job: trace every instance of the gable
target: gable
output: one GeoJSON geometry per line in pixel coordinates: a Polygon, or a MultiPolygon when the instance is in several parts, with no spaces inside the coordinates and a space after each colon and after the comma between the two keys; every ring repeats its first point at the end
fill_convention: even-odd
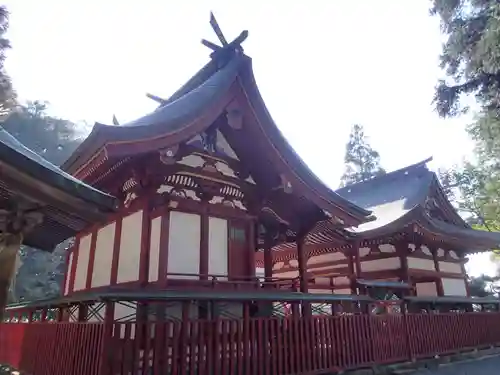
{"type": "MultiPolygon", "coordinates": [[[[216,131],[216,147],[215,154],[222,156],[228,157],[232,159],[239,160],[238,156],[236,154],[223,135],[218,128],[216,131]]],[[[187,144],[200,149],[204,149],[202,135],[198,134],[188,141],[187,144]]]]}

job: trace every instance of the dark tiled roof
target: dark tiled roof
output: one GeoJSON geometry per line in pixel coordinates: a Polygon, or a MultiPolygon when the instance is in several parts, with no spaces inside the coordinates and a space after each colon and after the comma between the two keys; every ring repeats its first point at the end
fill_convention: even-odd
{"type": "Polygon", "coordinates": [[[90,186],[75,178],[62,170],[25,146],[13,136],[0,126],[0,159],[12,166],[36,178],[41,181],[71,194],[103,208],[113,209],[116,205],[116,201],[114,197],[90,186]]]}
{"type": "Polygon", "coordinates": [[[475,230],[469,227],[463,220],[459,218],[459,223],[452,224],[432,217],[424,210],[426,199],[439,183],[436,174],[429,170],[425,164],[432,159],[428,159],[418,163],[372,179],[367,181],[341,188],[336,191],[339,195],[372,212],[376,216],[376,220],[362,224],[358,227],[349,230],[364,236],[374,236],[387,234],[401,229],[406,225],[417,221],[425,226],[429,232],[447,236],[450,242],[460,247],[469,247],[469,252],[500,247],[500,233],[475,230]]]}
{"type": "Polygon", "coordinates": [[[434,174],[427,169],[426,164],[430,159],[418,163],[404,168],[372,179],[367,181],[347,186],[337,190],[336,191],[339,195],[357,205],[373,212],[377,220],[362,224],[359,227],[351,229],[355,232],[362,233],[381,228],[402,219],[412,211],[424,202],[434,178],[434,174]]]}
{"type": "MultiPolygon", "coordinates": [[[[177,92],[162,105],[153,112],[149,114],[131,122],[122,124],[121,127],[152,126],[160,124],[164,127],[164,130],[169,132],[174,131],[186,125],[190,119],[195,118],[199,115],[222,95],[223,95],[234,81],[244,57],[236,54],[232,59],[227,62],[223,67],[217,70],[209,70],[212,74],[204,79],[200,79],[193,82],[191,84],[199,83],[199,85],[183,87],[186,91],[181,91],[177,92]]],[[[202,69],[195,77],[204,75],[209,72],[202,69]]]]}
{"type": "Polygon", "coordinates": [[[5,167],[0,174],[0,200],[4,203],[8,204],[25,200],[36,206],[37,211],[43,214],[43,222],[38,225],[25,235],[24,244],[43,250],[52,251],[55,246],[96,221],[105,218],[106,214],[114,210],[117,202],[115,198],[96,189],[82,182],[65,172],[25,146],[0,126],[0,163],[5,167]]]}
{"type": "Polygon", "coordinates": [[[359,222],[368,220],[370,212],[341,197],[323,184],[295,152],[281,133],[272,119],[264,103],[256,85],[252,69],[251,59],[240,51],[236,50],[220,59],[216,57],[206,65],[183,86],[153,112],[134,121],[118,126],[96,124],[90,135],[63,166],[67,170],[74,170],[108,143],[127,141],[133,142],[137,140],[172,134],[186,127],[221,98],[238,78],[244,87],[258,117],[264,124],[265,131],[273,144],[302,179],[311,181],[318,191],[314,191],[315,200],[324,200],[323,205],[334,203],[342,207],[359,222]]]}

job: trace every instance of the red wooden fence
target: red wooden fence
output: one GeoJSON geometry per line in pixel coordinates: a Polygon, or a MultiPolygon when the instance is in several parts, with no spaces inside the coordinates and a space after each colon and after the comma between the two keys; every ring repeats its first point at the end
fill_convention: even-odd
{"type": "Polygon", "coordinates": [[[5,323],[0,325],[0,363],[9,363],[34,375],[68,375],[166,374],[199,375],[223,374],[268,375],[312,374],[400,361],[449,353],[469,348],[500,344],[500,313],[477,313],[451,314],[314,316],[309,318],[254,318],[247,320],[212,320],[148,322],[143,324],[133,323],[114,323],[112,329],[106,331],[103,323],[5,323]]]}
{"type": "Polygon", "coordinates": [[[4,323],[0,325],[0,363],[7,364],[33,375],[61,375],[65,374],[80,375],[99,375],[99,368],[103,354],[103,341],[104,325],[97,323],[45,323],[4,323]]]}

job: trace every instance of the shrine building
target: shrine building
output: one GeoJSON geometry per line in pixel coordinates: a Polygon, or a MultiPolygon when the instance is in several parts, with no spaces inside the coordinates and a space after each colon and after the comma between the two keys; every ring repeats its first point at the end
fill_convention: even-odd
{"type": "Polygon", "coordinates": [[[61,297],[11,304],[0,317],[0,361],[29,374],[80,375],[157,374],[272,374],[281,375],[332,373],[387,364],[441,356],[477,348],[489,348],[500,343],[500,303],[497,297],[470,298],[464,266],[467,254],[499,247],[500,234],[474,230],[454,211],[434,173],[426,169],[427,160],[391,173],[334,191],[318,179],[291,147],[274,122],[257,87],[250,56],[245,55],[241,44],[249,34],[245,31],[228,43],[212,14],[210,23],[221,43],[201,42],[211,50],[209,62],[168,98],[147,95],[159,105],[150,113],[129,123],[98,124],[60,169],[47,162],[0,128],[0,312],[4,311],[7,287],[15,271],[15,255],[22,243],[49,251],[63,240],[76,235],[69,252],[61,297]]]}
{"type": "MultiPolygon", "coordinates": [[[[448,200],[435,173],[426,168],[429,159],[424,161],[366,181],[341,188],[336,191],[342,197],[372,212],[376,220],[345,229],[352,235],[348,244],[325,243],[312,249],[306,254],[307,276],[310,291],[322,293],[355,293],[378,284],[373,281],[402,283],[393,285],[408,295],[423,297],[440,296],[469,296],[466,272],[464,266],[467,261],[466,255],[495,248],[500,244],[500,233],[472,229],[457,213],[448,200]]],[[[272,265],[266,266],[272,269],[272,277],[298,277],[297,256],[292,244],[289,249],[273,251],[272,265]]],[[[265,257],[259,254],[257,264],[264,267],[265,257]]]]}
{"type": "MultiPolygon", "coordinates": [[[[244,54],[241,44],[248,34],[244,32],[230,43],[223,41],[220,47],[204,40],[205,45],[212,49],[209,62],[170,97],[164,99],[148,95],[159,104],[155,111],[134,121],[117,125],[96,124],[88,137],[62,167],[66,171],[86,183],[118,198],[121,203],[120,209],[104,221],[98,221],[77,235],[75,244],[68,257],[68,268],[63,289],[66,296],[114,288],[143,289],[201,288],[215,284],[220,288],[253,288],[257,281],[255,253],[264,248],[267,253],[293,242],[299,254],[305,254],[305,249],[330,242],[343,243],[348,229],[375,219],[369,210],[362,208],[336,193],[319,180],[295,152],[276,126],[259,92],[252,68],[252,60],[244,54]]],[[[277,288],[285,288],[284,281],[269,278],[267,282],[277,288]]],[[[307,292],[307,279],[301,279],[300,289],[307,292]]],[[[299,255],[299,267],[305,267],[305,259],[299,255]]],[[[288,280],[288,288],[296,281],[288,280]]]]}

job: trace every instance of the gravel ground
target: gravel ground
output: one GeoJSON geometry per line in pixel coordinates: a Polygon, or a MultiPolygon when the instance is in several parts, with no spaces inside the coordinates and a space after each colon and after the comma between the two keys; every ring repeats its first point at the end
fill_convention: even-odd
{"type": "Polygon", "coordinates": [[[420,371],[413,374],[415,375],[496,375],[500,374],[500,356],[491,358],[454,365],[451,365],[434,370],[430,370],[420,371]]]}

